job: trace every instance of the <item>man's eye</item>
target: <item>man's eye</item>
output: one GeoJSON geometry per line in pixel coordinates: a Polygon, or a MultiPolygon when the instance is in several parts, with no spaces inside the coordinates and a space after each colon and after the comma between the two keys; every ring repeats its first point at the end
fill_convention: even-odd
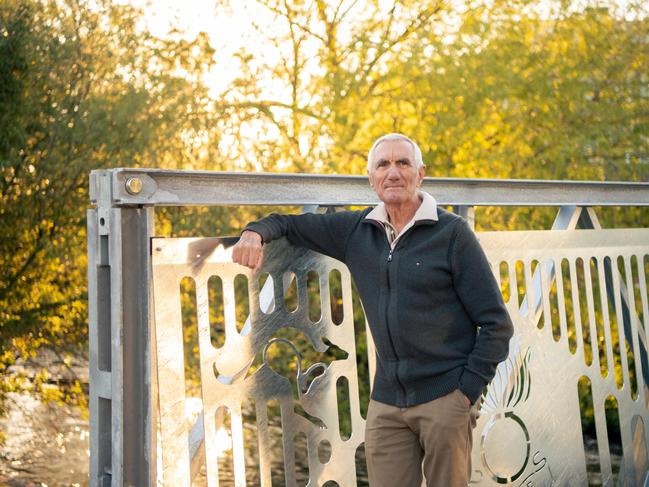
{"type": "Polygon", "coordinates": [[[376,167],[384,167],[387,163],[387,161],[383,160],[379,160],[381,161],[378,161],[376,165],[378,166],[376,167]]]}
{"type": "Polygon", "coordinates": [[[410,165],[410,161],[406,160],[399,160],[398,163],[399,165],[404,166],[408,166],[410,165]]]}

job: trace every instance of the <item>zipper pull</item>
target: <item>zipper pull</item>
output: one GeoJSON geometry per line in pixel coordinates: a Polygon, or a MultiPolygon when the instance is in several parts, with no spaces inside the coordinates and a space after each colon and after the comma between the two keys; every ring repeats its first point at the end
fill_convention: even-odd
{"type": "Polygon", "coordinates": [[[389,254],[387,260],[387,262],[391,262],[392,260],[393,249],[390,249],[389,254]]]}

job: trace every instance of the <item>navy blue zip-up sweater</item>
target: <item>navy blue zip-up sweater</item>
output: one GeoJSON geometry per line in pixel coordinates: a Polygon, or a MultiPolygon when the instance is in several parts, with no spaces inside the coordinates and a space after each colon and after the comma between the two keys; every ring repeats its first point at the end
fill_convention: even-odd
{"type": "Polygon", "coordinates": [[[376,347],[377,366],[372,395],[374,400],[398,407],[408,407],[430,401],[459,388],[472,402],[476,401],[489,381],[493,378],[497,364],[506,358],[513,327],[498,286],[485,255],[474,233],[461,217],[438,208],[438,220],[420,220],[402,235],[391,253],[385,230],[380,223],[365,217],[372,210],[348,211],[327,214],[271,215],[245,228],[260,234],[264,243],[285,236],[292,244],[305,247],[340,260],[347,265],[357,286],[376,347]]]}

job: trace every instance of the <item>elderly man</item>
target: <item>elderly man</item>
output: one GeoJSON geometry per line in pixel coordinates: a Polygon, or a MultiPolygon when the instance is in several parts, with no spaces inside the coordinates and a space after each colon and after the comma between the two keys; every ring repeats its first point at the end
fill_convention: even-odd
{"type": "Polygon", "coordinates": [[[374,208],[328,214],[273,215],[248,225],[233,250],[234,261],[257,270],[261,264],[263,244],[283,236],[295,245],[303,246],[341,260],[347,265],[356,283],[376,346],[377,368],[367,417],[365,445],[371,487],[421,487],[423,471],[428,487],[467,487],[471,471],[472,432],[482,391],[494,375],[497,364],[506,358],[513,327],[487,260],[473,232],[463,219],[438,207],[432,196],[419,190],[425,171],[420,150],[415,142],[402,134],[388,134],[375,141],[368,155],[368,180],[382,202],[374,208]]]}

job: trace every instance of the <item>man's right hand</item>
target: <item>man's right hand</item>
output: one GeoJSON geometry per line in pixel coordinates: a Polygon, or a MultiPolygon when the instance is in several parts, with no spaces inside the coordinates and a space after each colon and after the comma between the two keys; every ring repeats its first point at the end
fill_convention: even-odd
{"type": "Polygon", "coordinates": [[[241,235],[239,240],[232,249],[232,260],[236,263],[253,269],[253,272],[257,272],[261,265],[263,254],[263,245],[261,236],[257,233],[252,231],[244,231],[241,235]]]}

